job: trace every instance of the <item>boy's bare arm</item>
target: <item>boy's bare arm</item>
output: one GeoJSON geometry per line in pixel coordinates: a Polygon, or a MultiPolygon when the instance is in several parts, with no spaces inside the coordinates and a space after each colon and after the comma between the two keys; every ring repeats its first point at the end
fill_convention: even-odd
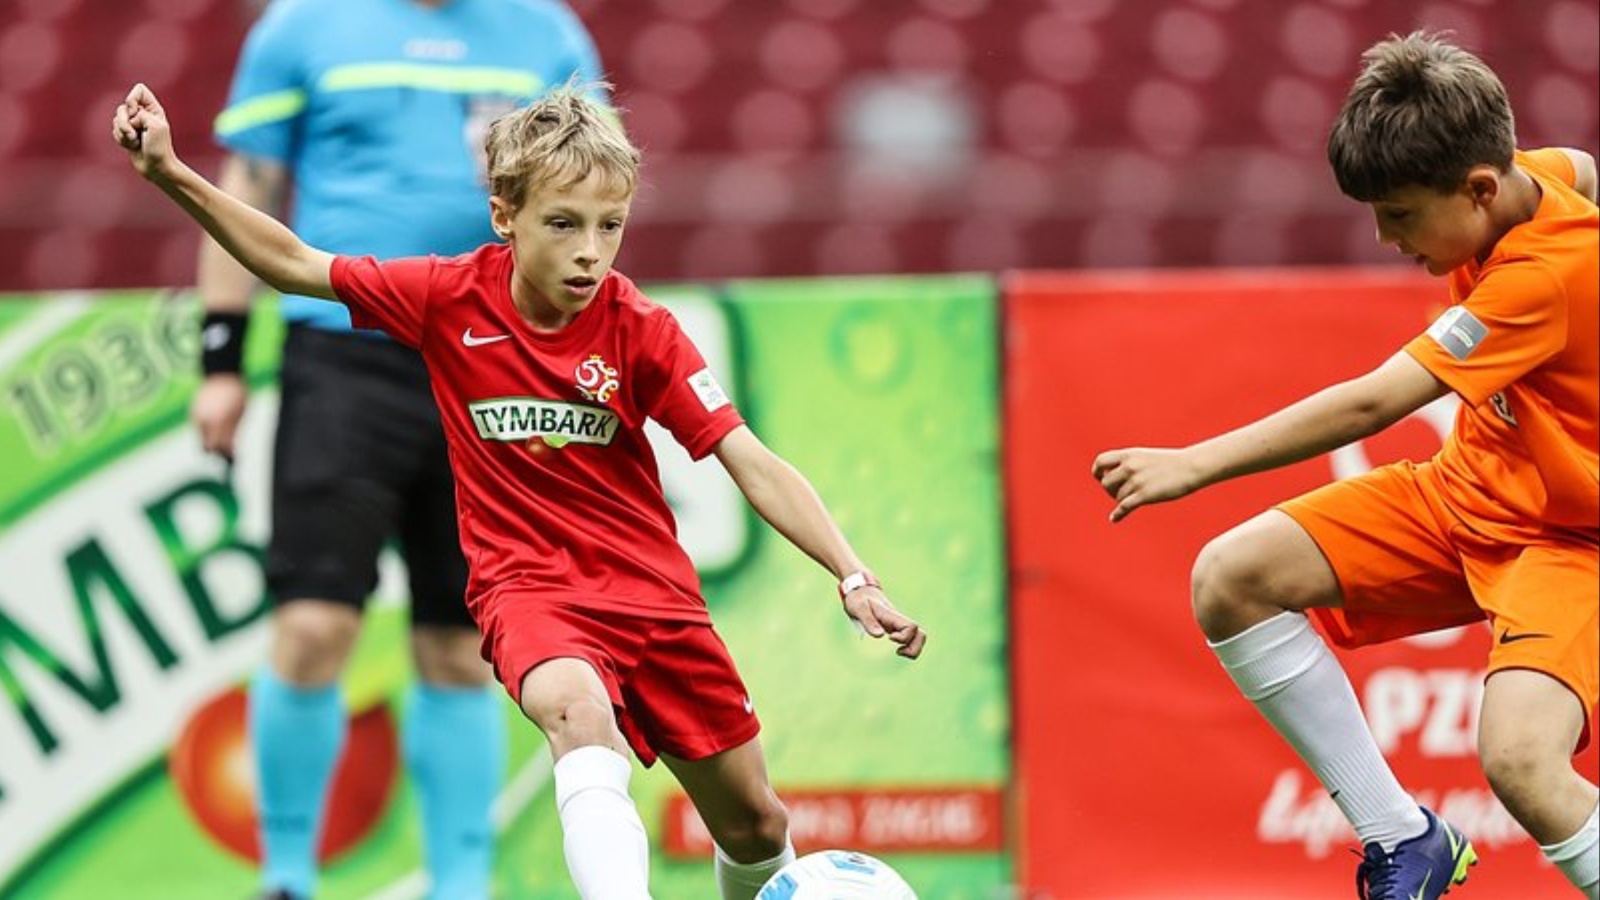
{"type": "Polygon", "coordinates": [[[207,231],[217,243],[258,277],[279,291],[337,300],[332,288],[330,271],[334,256],[305,244],[282,223],[214,186],[182,162],[173,151],[169,122],[157,98],[144,84],[137,84],[115,111],[112,135],[126,151],[138,172],[165,192],[207,231]]]}
{"type": "MultiPolygon", "coordinates": [[[[724,436],[715,449],[716,455],[757,513],[793,544],[828,569],[837,579],[866,569],[841,532],[813,487],[794,467],[773,453],[744,425],[724,436]]],[[[898,654],[912,659],[919,655],[927,636],[917,623],[897,610],[878,586],[870,584],[851,591],[844,599],[846,613],[873,637],[887,636],[898,645],[898,654]]]]}
{"type": "Polygon", "coordinates": [[[1181,449],[1131,448],[1108,451],[1095,458],[1091,473],[1117,502],[1110,517],[1118,522],[1140,506],[1176,499],[1217,482],[1298,462],[1374,434],[1450,390],[1407,353],[1401,351],[1369,374],[1328,388],[1243,427],[1181,449]]]}

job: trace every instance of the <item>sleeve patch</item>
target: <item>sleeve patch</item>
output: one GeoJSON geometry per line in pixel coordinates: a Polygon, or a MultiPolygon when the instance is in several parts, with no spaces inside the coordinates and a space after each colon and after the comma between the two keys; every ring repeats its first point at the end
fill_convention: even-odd
{"type": "Polygon", "coordinates": [[[725,406],[729,405],[731,401],[708,367],[704,368],[688,377],[687,382],[708,413],[713,412],[725,406]]]}
{"type": "Polygon", "coordinates": [[[1490,330],[1466,308],[1458,305],[1446,310],[1429,328],[1426,333],[1457,360],[1465,360],[1482,342],[1490,330]]]}

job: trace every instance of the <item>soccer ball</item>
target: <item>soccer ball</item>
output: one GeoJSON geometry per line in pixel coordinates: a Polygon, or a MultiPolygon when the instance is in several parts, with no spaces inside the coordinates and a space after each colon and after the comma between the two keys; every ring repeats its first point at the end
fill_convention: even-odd
{"type": "Polygon", "coordinates": [[[841,850],[827,850],[806,855],[787,865],[768,881],[757,896],[757,900],[916,900],[916,894],[894,870],[880,860],[861,853],[841,850]]]}

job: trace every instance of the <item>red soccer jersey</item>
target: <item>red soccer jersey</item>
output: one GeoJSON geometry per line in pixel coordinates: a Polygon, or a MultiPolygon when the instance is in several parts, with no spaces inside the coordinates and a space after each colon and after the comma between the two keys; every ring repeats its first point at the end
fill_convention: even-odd
{"type": "Polygon", "coordinates": [[[336,257],[331,282],[357,327],[378,328],[423,353],[443,423],[455,476],[461,539],[470,570],[467,603],[475,615],[505,586],[555,602],[665,619],[709,622],[694,566],[676,538],[676,527],[644,429],[647,417],[660,423],[698,460],[743,420],[671,313],[648,300],[629,279],[614,271],[603,280],[589,306],[559,333],[536,332],[518,314],[510,293],[512,261],[508,246],[492,243],[459,258],[408,258],[381,263],[370,257],[336,257]]]}

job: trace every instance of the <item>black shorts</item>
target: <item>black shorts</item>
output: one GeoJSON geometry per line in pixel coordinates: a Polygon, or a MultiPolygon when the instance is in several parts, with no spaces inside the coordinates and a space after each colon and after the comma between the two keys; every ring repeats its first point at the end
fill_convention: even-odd
{"type": "Polygon", "coordinates": [[[267,583],[276,602],[315,598],[362,606],[377,584],[379,552],[388,540],[396,540],[409,570],[412,621],[421,624],[474,626],[464,602],[467,571],[458,536],[454,486],[441,425],[420,354],[386,339],[291,325],[284,348],[281,377],[282,400],[276,437],[272,497],[272,532],[267,555],[267,583]]]}

